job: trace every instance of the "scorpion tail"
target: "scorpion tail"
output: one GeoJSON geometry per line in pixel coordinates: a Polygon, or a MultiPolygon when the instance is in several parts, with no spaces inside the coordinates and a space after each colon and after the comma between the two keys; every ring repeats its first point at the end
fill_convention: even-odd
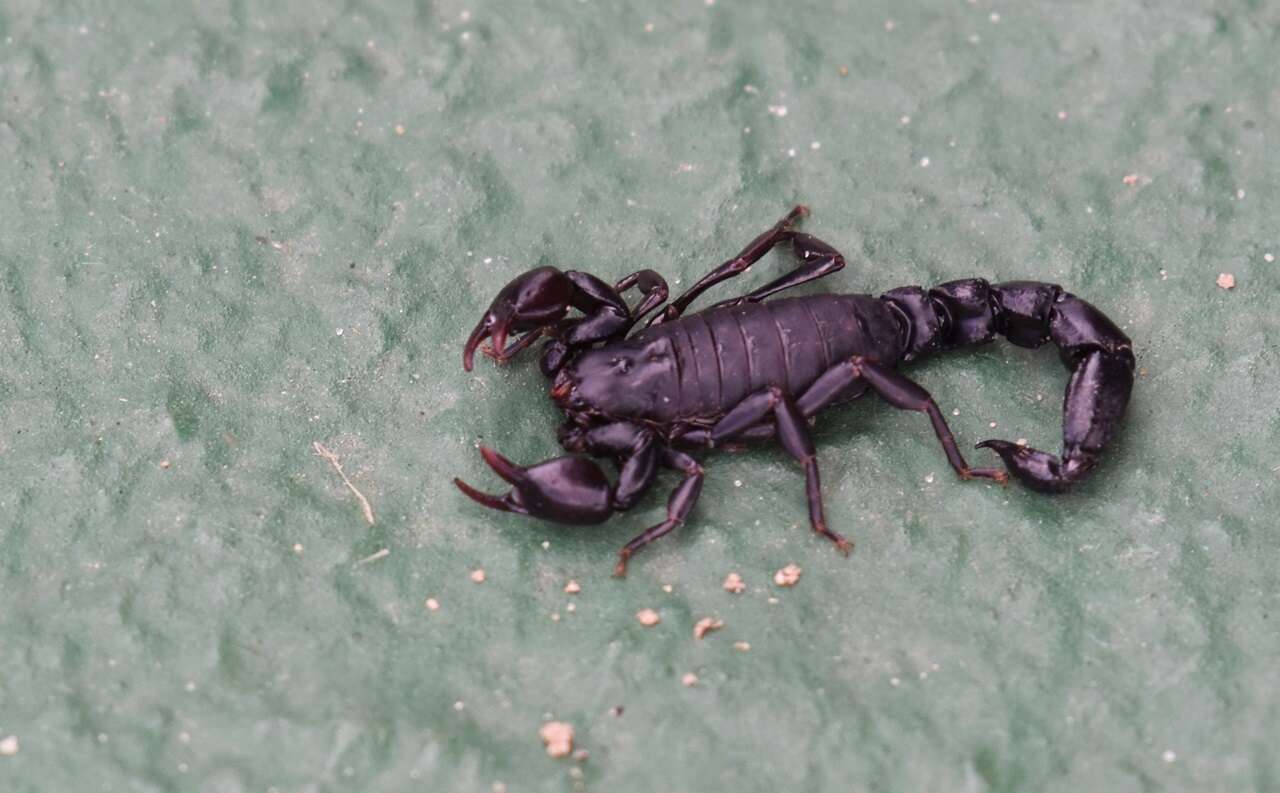
{"type": "Polygon", "coordinates": [[[1011,474],[1030,489],[1046,492],[1064,492],[1090,475],[1107,443],[1115,436],[1133,388],[1135,361],[1130,340],[1110,319],[1090,304],[1052,284],[1033,282],[1013,282],[989,287],[994,329],[1019,346],[1036,347],[1051,340],[1059,350],[1061,359],[1071,373],[1064,399],[1063,451],[1057,456],[1004,440],[988,440],[976,445],[980,448],[989,448],[1001,457],[1011,474]]]}

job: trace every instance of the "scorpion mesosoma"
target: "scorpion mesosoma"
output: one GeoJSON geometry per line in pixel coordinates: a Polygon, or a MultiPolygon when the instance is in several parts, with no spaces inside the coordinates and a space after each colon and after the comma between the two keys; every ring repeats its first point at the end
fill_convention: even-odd
{"type": "Polygon", "coordinates": [[[820,410],[872,391],[894,407],[926,414],[951,466],[961,478],[1007,482],[1009,473],[1035,491],[1062,492],[1086,478],[1117,429],[1131,394],[1135,361],[1130,340],[1109,318],[1085,301],[1050,283],[957,280],[931,288],[904,286],[878,296],[821,294],[764,301],[768,296],[841,270],[846,261],[835,248],[793,227],[809,210],[801,205],[695,284],[631,336],[631,328],[668,300],[668,285],[658,273],[641,269],[611,286],[588,273],[541,267],[521,275],[501,290],[466,342],[462,363],[470,372],[477,347],[501,364],[545,335],[541,369],[552,381],[550,396],[569,418],[559,429],[559,444],[572,454],[524,468],[481,445],[482,459],[513,488],[504,497],[486,494],[455,478],[456,487],[483,506],[568,524],[595,524],[633,506],[664,466],[684,474],[668,501],[666,518],[623,546],[614,574],[623,575],[630,555],[685,522],[698,498],[705,471],[688,451],[775,438],[804,469],[811,528],[847,554],[852,544],[827,526],[810,423],[820,410]],[[969,467],[930,393],[894,368],[938,351],[989,343],[998,333],[1017,345],[1034,348],[1052,340],[1070,374],[1064,401],[1064,442],[1059,456],[1000,439],[976,444],[997,453],[1008,470],[969,467]],[[706,290],[744,272],[775,246],[789,241],[798,261],[796,268],[754,291],[689,315],[685,309],[706,290]],[[616,485],[583,454],[613,460],[618,470],[616,485]],[[642,295],[633,310],[621,296],[633,287],[642,295]],[[571,306],[584,316],[568,318],[571,306]],[[507,344],[509,332],[523,335],[507,344]]]}

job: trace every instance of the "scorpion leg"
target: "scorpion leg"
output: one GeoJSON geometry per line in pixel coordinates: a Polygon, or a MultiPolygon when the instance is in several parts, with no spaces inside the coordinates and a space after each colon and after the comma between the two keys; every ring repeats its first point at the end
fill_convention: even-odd
{"type": "Polygon", "coordinates": [[[793,401],[778,386],[771,386],[747,397],[724,416],[712,429],[710,439],[716,444],[757,431],[768,414],[772,413],[776,421],[776,434],[784,449],[803,466],[806,477],[806,490],[811,526],[816,533],[834,542],[841,552],[847,554],[852,548],[852,544],[839,534],[829,529],[825,518],[816,453],[806,422],[793,401]]]}
{"type": "Polygon", "coordinates": [[[860,378],[887,402],[896,408],[924,413],[929,417],[936,435],[942,446],[949,462],[958,475],[965,480],[978,478],[989,479],[1005,484],[1009,478],[1006,472],[991,468],[971,468],[960,453],[952,433],[935,401],[925,389],[896,370],[859,356],[855,356],[840,368],[848,369],[850,381],[860,378]]]}
{"type": "Polygon", "coordinates": [[[663,462],[665,466],[684,472],[685,478],[672,493],[668,502],[666,519],[645,531],[631,540],[620,550],[618,562],[614,571],[616,578],[625,576],[628,561],[634,553],[649,543],[669,533],[685,520],[696,502],[700,493],[704,472],[702,466],[692,457],[682,452],[668,448],[663,452],[663,462]]]}
{"type": "Polygon", "coordinates": [[[741,297],[728,299],[715,304],[712,308],[758,302],[774,294],[829,275],[844,268],[845,260],[838,251],[826,243],[810,235],[797,232],[792,232],[791,239],[793,251],[801,263],[797,268],[741,297]]]}
{"type": "Polygon", "coordinates": [[[629,274],[615,284],[615,289],[620,295],[634,286],[638,288],[643,296],[642,300],[631,312],[632,324],[640,321],[649,313],[667,300],[669,293],[668,284],[662,276],[653,270],[646,269],[629,274]]]}
{"type": "Polygon", "coordinates": [[[808,209],[799,204],[770,229],[757,237],[736,256],[720,265],[697,281],[691,288],[677,298],[662,312],[650,319],[649,326],[678,318],[695,299],[708,289],[743,272],[766,255],[775,245],[793,235],[792,228],[795,222],[808,213],[808,209]]]}

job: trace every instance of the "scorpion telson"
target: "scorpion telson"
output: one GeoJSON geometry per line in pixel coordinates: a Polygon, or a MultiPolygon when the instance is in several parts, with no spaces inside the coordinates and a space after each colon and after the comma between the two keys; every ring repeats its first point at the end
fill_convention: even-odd
{"type": "Polygon", "coordinates": [[[615,573],[623,575],[630,555],[685,521],[697,500],[705,472],[688,451],[775,438],[804,469],[811,527],[846,553],[852,545],[827,526],[810,423],[820,410],[872,391],[895,407],[927,415],[951,466],[961,478],[1007,482],[1010,473],[1030,489],[1061,493],[1087,477],[1118,427],[1132,391],[1135,361],[1130,340],[1102,312],[1056,285],[1037,282],[991,284],[979,278],[954,281],[929,289],[907,285],[876,296],[824,294],[765,301],[767,297],[843,269],[845,259],[831,246],[793,227],[808,211],[800,205],[734,257],[721,264],[655,315],[669,295],[666,280],[651,270],[639,270],[611,286],[590,274],[542,267],[519,276],[500,292],[466,342],[462,363],[469,372],[477,348],[500,364],[545,336],[540,368],[552,381],[550,397],[568,416],[558,435],[563,448],[575,454],[524,467],[483,446],[483,460],[512,487],[505,496],[489,495],[455,478],[456,487],[483,506],[569,524],[594,524],[633,506],[664,466],[684,476],[667,501],[667,518],[624,545],[615,573]],[[978,443],[1001,457],[1006,470],[969,467],[933,397],[894,367],[938,351],[989,343],[997,334],[1020,346],[1035,348],[1052,340],[1070,374],[1065,394],[1063,451],[1057,456],[1000,439],[978,443]],[[684,311],[704,291],[743,272],[779,243],[789,243],[799,262],[795,269],[749,293],[687,315],[684,311]],[[613,484],[591,457],[611,459],[619,471],[613,484]],[[635,287],[642,297],[633,309],[621,295],[635,287]],[[643,330],[630,331],[649,315],[643,330]]]}

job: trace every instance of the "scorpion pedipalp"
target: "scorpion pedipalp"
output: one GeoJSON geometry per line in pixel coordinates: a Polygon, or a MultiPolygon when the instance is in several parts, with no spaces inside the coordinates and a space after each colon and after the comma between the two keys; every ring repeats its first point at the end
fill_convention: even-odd
{"type": "Polygon", "coordinates": [[[459,478],[453,480],[458,489],[478,503],[489,508],[570,524],[593,524],[601,522],[612,514],[612,489],[602,470],[588,458],[573,456],[558,457],[529,467],[519,466],[492,449],[481,445],[480,452],[485,462],[501,477],[513,486],[505,496],[493,495],[477,490],[459,478]]]}

